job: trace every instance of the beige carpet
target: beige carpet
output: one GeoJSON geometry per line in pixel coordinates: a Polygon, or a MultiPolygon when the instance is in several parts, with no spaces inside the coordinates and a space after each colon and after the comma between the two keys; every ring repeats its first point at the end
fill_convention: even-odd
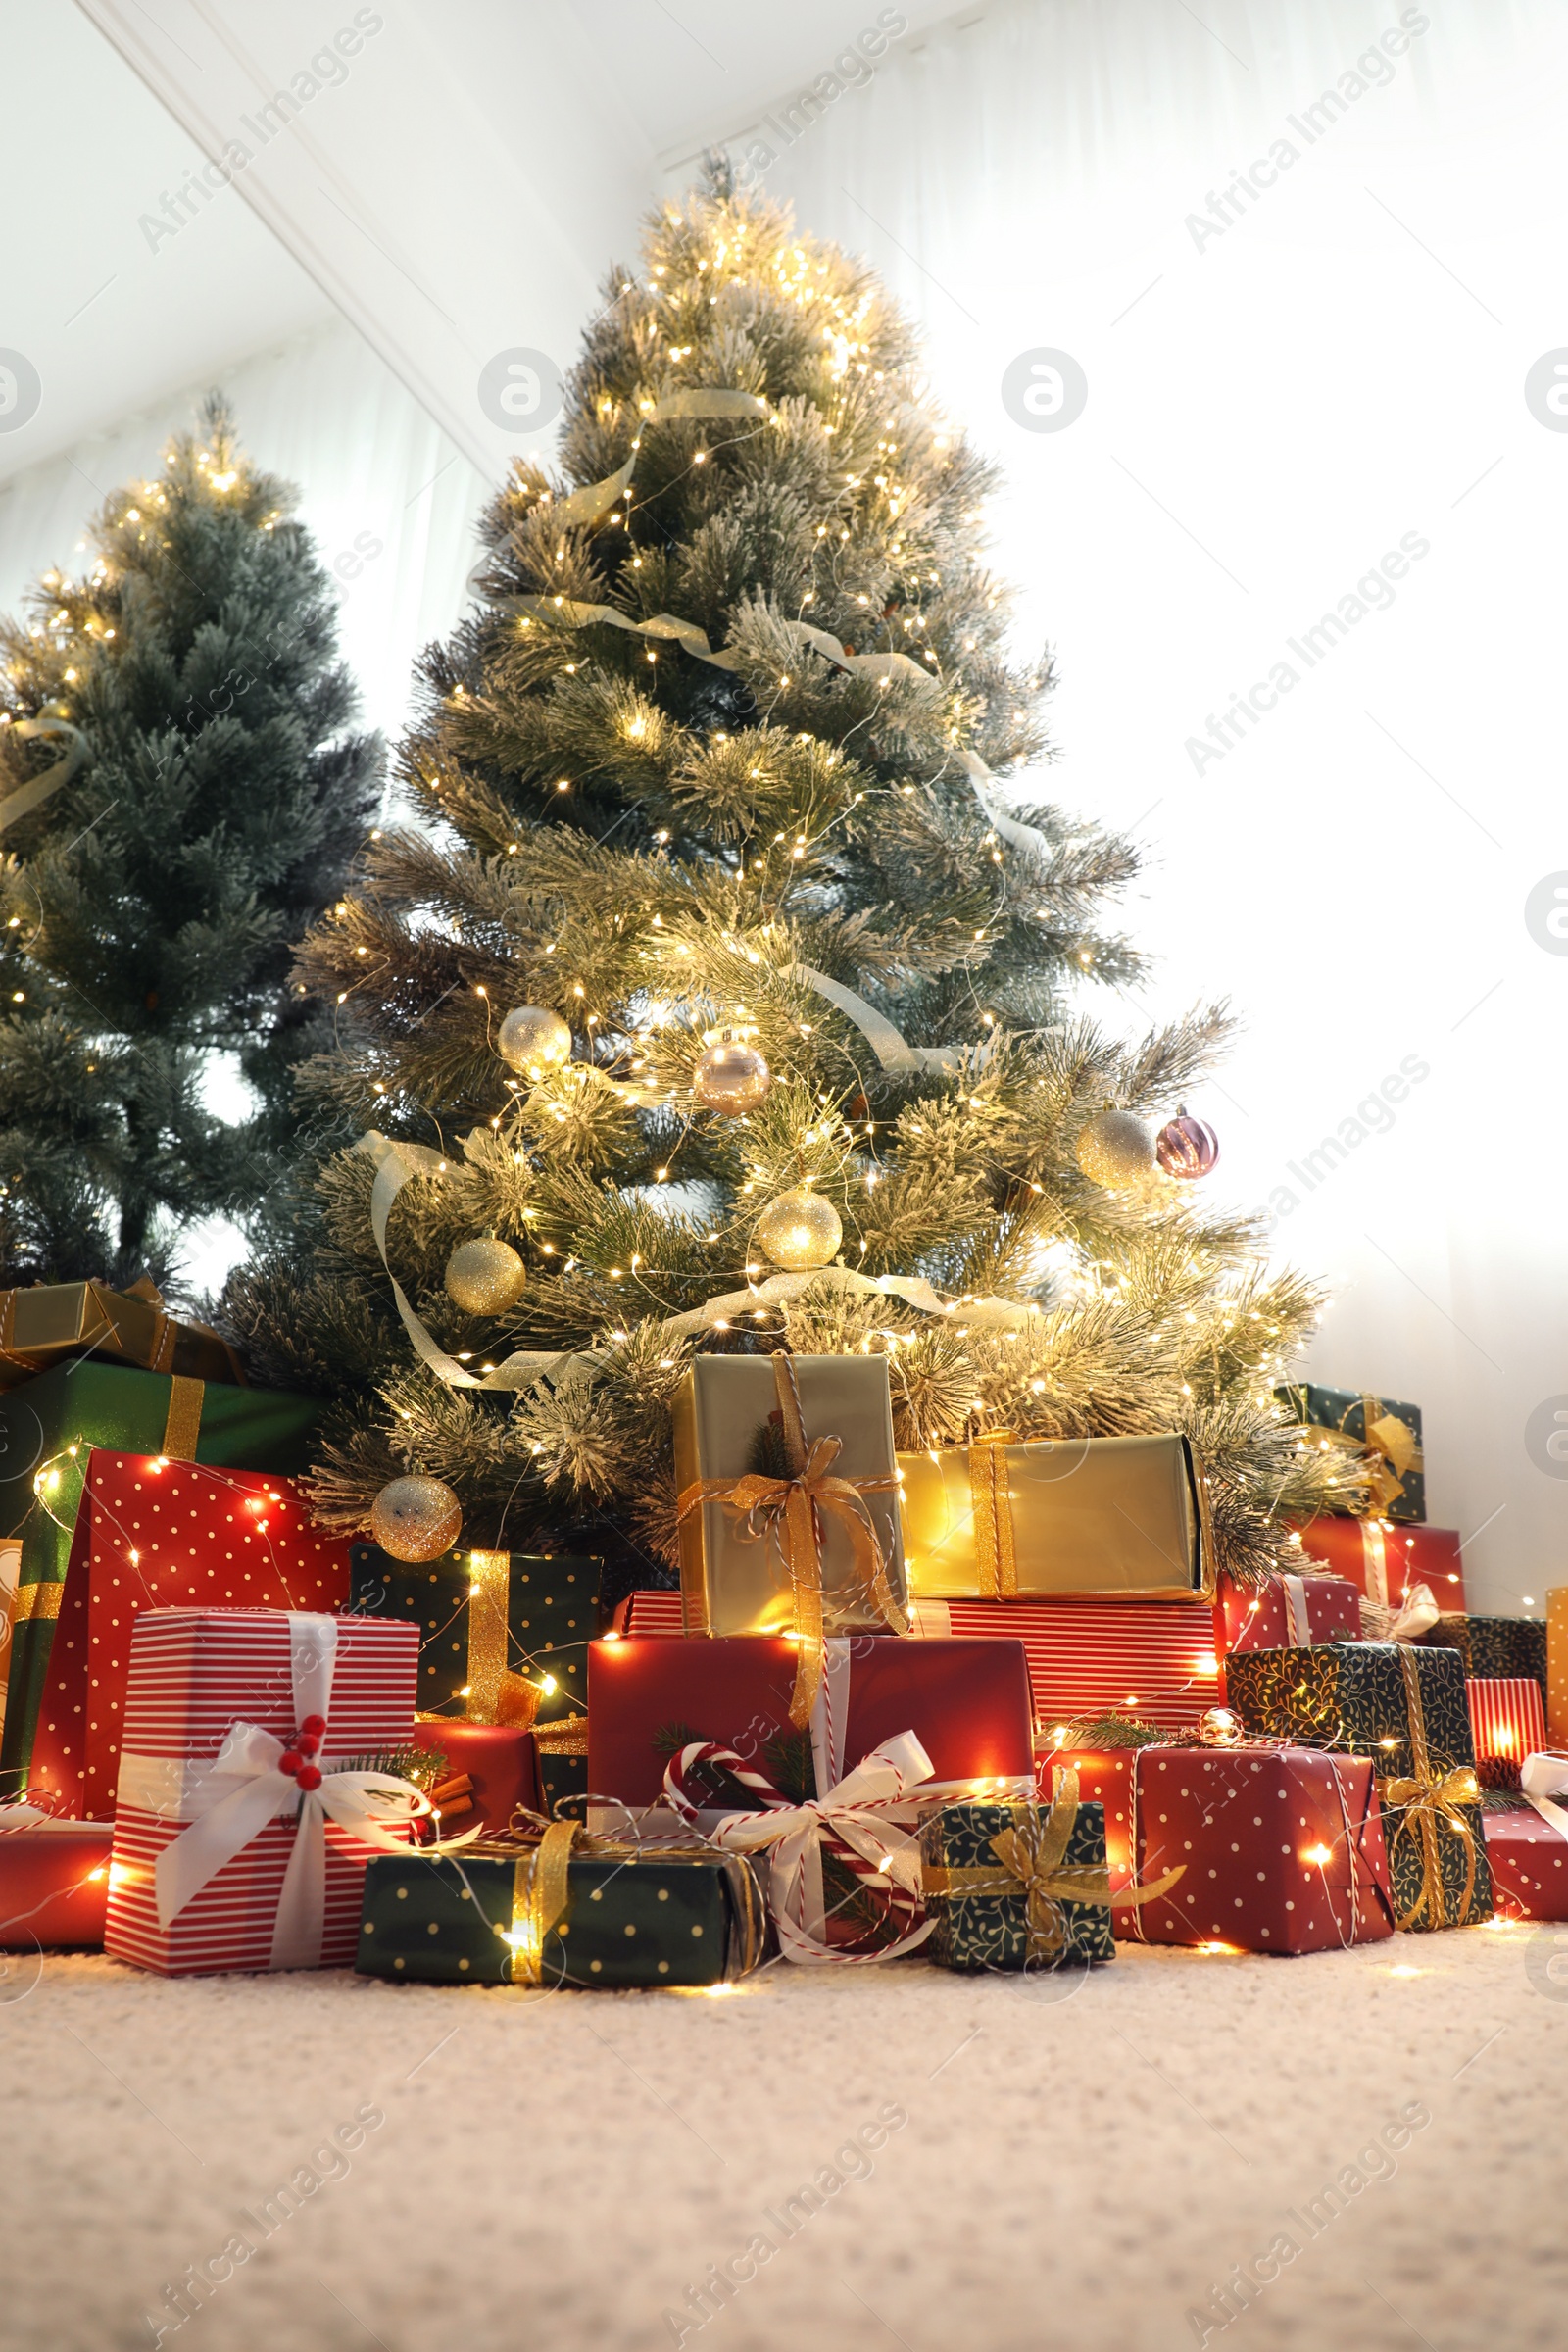
{"type": "Polygon", "coordinates": [[[114,2352],[161,2341],[193,2352],[522,2352],[702,2344],[703,2352],[1155,2352],[1196,2343],[1367,2352],[1558,2352],[1568,2338],[1568,1929],[1477,1929],[1292,1961],[1124,1949],[1090,1980],[961,1980],[913,1961],[875,1971],[772,1970],[727,1996],[519,1994],[382,1985],[340,1974],[164,1983],[88,1955],[8,1964],[0,2010],[7,2220],[0,2343],[33,2352],[114,2352]],[[1226,2328],[1211,2297],[1240,2264],[1275,2272],[1226,2328]],[[164,2289],[207,2264],[229,2274],[181,2326],[164,2289]],[[705,2323],[687,2293],[731,2259],[744,2279],[705,2323]]]}

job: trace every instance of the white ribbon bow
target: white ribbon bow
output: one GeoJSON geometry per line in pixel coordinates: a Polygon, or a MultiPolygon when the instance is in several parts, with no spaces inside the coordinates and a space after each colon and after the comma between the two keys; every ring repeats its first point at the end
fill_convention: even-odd
{"type": "MultiPolygon", "coordinates": [[[[934,1766],[914,1732],[907,1730],[877,1746],[822,1797],[796,1806],[773,1799],[762,1811],[727,1815],[710,1831],[710,1841],[726,1850],[747,1854],[767,1852],[770,1864],[770,1900],[784,1956],[798,1963],[813,1965],[883,1961],[914,1948],[931,1934],[934,1923],[926,1919],[900,1940],[869,1953],[851,1953],[827,1944],[821,1878],[821,1836],[826,1828],[917,1901],[920,1890],[919,1847],[906,1831],[890,1838],[894,1808],[906,1805],[910,1790],[931,1779],[934,1766]]],[[[666,1776],[666,1790],[678,1801],[666,1776]]]]}
{"type": "Polygon", "coordinates": [[[1535,1751],[1526,1757],[1521,1767],[1521,1788],[1540,1816],[1568,1839],[1568,1810],[1551,1800],[1568,1794],[1568,1756],[1557,1753],[1535,1751]]]}
{"type": "MultiPolygon", "coordinates": [[[[279,1897],[269,1968],[278,1970],[320,1966],[325,1917],[325,1824],[328,1817],[359,1840],[382,1850],[407,1850],[407,1837],[390,1834],[389,1823],[402,1829],[432,1810],[429,1797],[413,1784],[390,1774],[337,1768],[322,1755],[311,1759],[322,1777],[313,1789],[278,1768],[286,1744],[263,1727],[240,1720],[231,1725],[212,1768],[196,1777],[170,1808],[195,1817],[159,1856],[154,1870],[159,1921],[166,1931],[225,1864],[239,1854],[271,1820],[298,1810],[298,1827],[279,1897]]],[[[289,1619],[295,1724],[314,1713],[328,1719],[337,1642],[337,1621],[297,1611],[289,1619]]],[[[156,1769],[155,1759],[122,1758],[122,1796],[156,1769]]]]}

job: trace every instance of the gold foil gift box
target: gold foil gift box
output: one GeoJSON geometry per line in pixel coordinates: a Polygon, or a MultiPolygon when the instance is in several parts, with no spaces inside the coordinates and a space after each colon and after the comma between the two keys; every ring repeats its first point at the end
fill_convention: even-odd
{"type": "Polygon", "coordinates": [[[798,1635],[818,1646],[823,1634],[908,1630],[887,1363],[881,1356],[778,1355],[697,1357],[676,1394],[673,1436],[680,1513],[680,1552],[684,1625],[687,1635],[798,1635]]]}
{"type": "Polygon", "coordinates": [[[910,1592],[917,1599],[1064,1596],[1150,1599],[1213,1597],[1213,1546],[1204,1478],[1186,1437],[1174,1435],[1016,1442],[1004,1431],[988,1433],[967,1447],[898,1455],[905,1552],[910,1592]]]}

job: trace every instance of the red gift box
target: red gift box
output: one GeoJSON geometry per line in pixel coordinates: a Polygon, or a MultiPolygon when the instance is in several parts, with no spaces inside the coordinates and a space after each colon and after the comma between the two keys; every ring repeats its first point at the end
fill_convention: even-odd
{"type": "Polygon", "coordinates": [[[1023,1642],[1037,1720],[1043,1727],[1111,1712],[1134,1715],[1162,1729],[1192,1728],[1222,1696],[1213,1606],[1207,1601],[970,1600],[919,1600],[910,1605],[916,1635],[1012,1639],[1023,1642]]]}
{"type": "Polygon", "coordinates": [[[94,1450],[89,1459],[28,1772],[27,1797],[54,1812],[107,1820],[114,1812],[131,1632],[140,1613],[151,1608],[191,1607],[336,1610],[349,1598],[349,1546],[310,1526],[301,1497],[288,1480],[262,1472],[206,1467],[180,1460],[94,1450]]]}
{"type": "Polygon", "coordinates": [[[1463,1611],[1466,1606],[1458,1531],[1426,1526],[1396,1526],[1379,1521],[1323,1515],[1298,1531],[1305,1559],[1322,1563],[1334,1573],[1349,1580],[1370,1600],[1398,1609],[1416,1584],[1427,1584],[1443,1612],[1463,1611]]]}
{"type": "Polygon", "coordinates": [[[1544,1818],[1533,1805],[1502,1812],[1488,1811],[1484,1817],[1487,1859],[1491,1870],[1497,1911],[1501,1916],[1542,1921],[1568,1921],[1568,1816],[1557,1804],[1550,1805],[1557,1822],[1544,1818]]]}
{"type": "Polygon", "coordinates": [[[1222,1577],[1215,1604],[1215,1635],[1224,1657],[1264,1649],[1319,1645],[1340,1640],[1360,1639],[1359,1595],[1341,1576],[1287,1574],[1273,1576],[1257,1589],[1243,1588],[1222,1577]]]}
{"type": "Polygon", "coordinates": [[[1293,1954],[1378,1939],[1394,1934],[1393,1900],[1372,1760],[1297,1747],[1150,1747],[1076,1754],[1067,1748],[1042,1763],[1042,1793],[1048,1793],[1053,1763],[1078,1769],[1081,1797],[1100,1797],[1106,1809],[1107,1853],[1113,1889],[1135,1879],[1145,1886],[1180,1865],[1183,1873],[1168,1891],[1137,1906],[1113,1903],[1113,1933],[1125,1939],[1293,1954]]]}
{"type": "Polygon", "coordinates": [[[658,1637],[684,1637],[682,1596],[679,1592],[650,1590],[632,1592],[616,1606],[612,1619],[612,1636],[658,1637]]]}
{"type": "MultiPolygon", "coordinates": [[[[1028,1683],[1022,1650],[1017,1642],[918,1641],[865,1635],[827,1642],[824,1682],[809,1735],[817,1794],[823,1794],[872,1748],[912,1730],[931,1758],[933,1782],[1032,1783],[1033,1767],[1028,1683]]],[[[590,1644],[588,1786],[593,1794],[642,1809],[661,1799],[669,1754],[688,1739],[715,1741],[768,1773],[770,1751],[799,1740],[789,1722],[798,1647],[789,1638],[744,1637],[729,1639],[605,1639],[590,1644]]]]}
{"type": "Polygon", "coordinates": [[[1520,1765],[1529,1754],[1546,1749],[1544,1709],[1540,1682],[1535,1676],[1466,1680],[1466,1690],[1477,1760],[1498,1758],[1520,1765]]]}
{"type": "Polygon", "coordinates": [[[98,1948],[103,1944],[112,1837],[111,1823],[49,1819],[26,1805],[0,1810],[0,1950],[30,1951],[41,1948],[98,1948]]]}
{"type": "Polygon", "coordinates": [[[167,1976],[351,1964],[358,1950],[364,1875],[371,1854],[405,1832],[340,1825],[331,1809],[352,1806],[361,1775],[337,1772],[344,1762],[412,1743],[418,1664],[418,1625],[315,1613],[243,1610],[145,1610],[131,1642],[105,1945],[111,1954],[167,1976]]]}
{"type": "Polygon", "coordinates": [[[425,1715],[416,1722],[413,1737],[416,1747],[433,1751],[446,1760],[450,1782],[468,1781],[469,1787],[445,1800],[432,1790],[443,1833],[464,1834],[478,1826],[485,1837],[506,1830],[518,1806],[537,1812],[545,1811],[533,1734],[517,1728],[425,1715]]]}

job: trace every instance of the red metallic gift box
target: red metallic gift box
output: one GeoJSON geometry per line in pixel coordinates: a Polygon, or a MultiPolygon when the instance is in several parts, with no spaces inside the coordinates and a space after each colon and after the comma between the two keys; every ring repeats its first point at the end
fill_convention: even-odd
{"type": "MultiPolygon", "coordinates": [[[[661,1799],[668,1755],[688,1738],[718,1741],[766,1773],[770,1752],[799,1740],[789,1721],[798,1648],[789,1638],[744,1637],[729,1639],[606,1639],[589,1646],[589,1784],[591,1793],[641,1808],[661,1799]]],[[[1010,1642],[918,1641],[865,1635],[828,1644],[828,1668],[812,1740],[819,1794],[824,1773],[851,1768],[881,1742],[912,1730],[929,1754],[935,1781],[1028,1781],[1033,1769],[1028,1683],[1021,1646],[1010,1642]],[[843,1708],[824,1726],[824,1710],[843,1708]]]]}
{"type": "Polygon", "coordinates": [[[18,1806],[0,1812],[0,1950],[32,1951],[38,1948],[98,1948],[103,1944],[109,1874],[112,1823],[22,1817],[31,1809],[18,1806]]]}
{"type": "Polygon", "coordinates": [[[1179,1865],[1184,1874],[1166,1893],[1138,1906],[1112,1901],[1113,1930],[1118,1938],[1290,1954],[1341,1947],[1393,1935],[1394,1917],[1379,1803],[1371,1760],[1296,1747],[1179,1747],[1157,1745],[1087,1752],[1064,1747],[1041,1759],[1041,1796],[1052,1794],[1054,1767],[1071,1765],[1080,1775],[1080,1796],[1103,1802],[1111,1887],[1150,1883],[1179,1865]]]}
{"type": "Polygon", "coordinates": [[[1222,1577],[1215,1604],[1215,1633],[1223,1657],[1258,1650],[1311,1645],[1360,1638],[1359,1594],[1342,1577],[1310,1574],[1276,1575],[1256,1590],[1237,1586],[1222,1577]]]}
{"type": "Polygon", "coordinates": [[[1458,1531],[1426,1526],[1397,1525],[1324,1514],[1298,1531],[1305,1564],[1315,1560],[1354,1584],[1368,1599],[1398,1609],[1413,1586],[1426,1583],[1443,1611],[1463,1611],[1466,1606],[1458,1531]]]}
{"type": "MultiPolygon", "coordinates": [[[[268,1818],[167,1925],[159,1918],[157,1863],[193,1823],[214,1821],[204,1788],[231,1733],[250,1725],[286,1746],[310,1728],[300,1701],[303,1658],[328,1661],[317,1684],[325,1691],[316,1780],[330,1780],[336,1764],[412,1743],[418,1661],[418,1625],[306,1612],[165,1609],[144,1612],[132,1638],[105,1945],[110,1954],[168,1976],[270,1969],[273,1964],[274,1929],[301,1821],[296,1811],[268,1818]]],[[[358,1949],[365,1870],[375,1847],[328,1818],[323,1830],[324,1867],[318,1955],[303,1965],[351,1966],[358,1949]]]]}
{"type": "Polygon", "coordinates": [[[28,1773],[28,1798],[51,1811],[103,1820],[114,1814],[131,1634],[140,1612],[155,1608],[338,1609],[349,1597],[349,1544],[313,1529],[291,1482],[266,1473],[206,1467],[185,1461],[94,1449],[89,1460],[28,1773]]]}

